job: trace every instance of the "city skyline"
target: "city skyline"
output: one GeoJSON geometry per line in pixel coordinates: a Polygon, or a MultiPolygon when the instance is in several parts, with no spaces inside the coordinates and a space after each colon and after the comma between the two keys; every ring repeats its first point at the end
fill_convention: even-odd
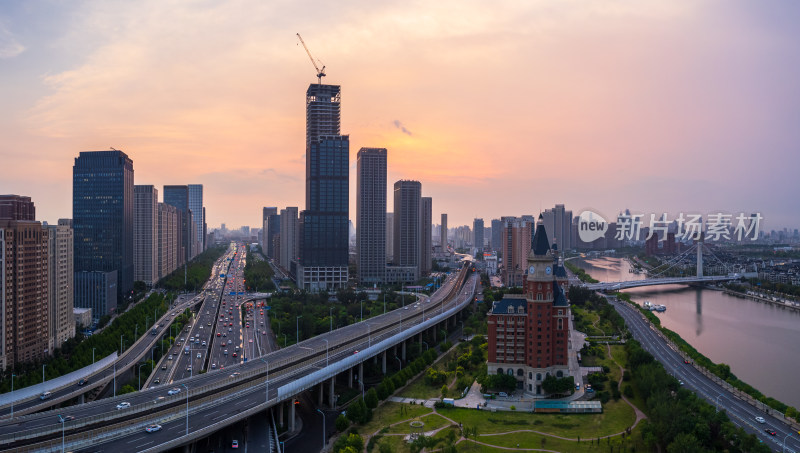
{"type": "MultiPolygon", "coordinates": [[[[392,154],[387,180],[420,179],[436,202],[434,217],[448,212],[451,225],[469,225],[473,219],[537,213],[559,202],[576,213],[588,207],[610,217],[626,207],[635,212],[762,212],[764,230],[798,227],[800,216],[790,198],[796,190],[792,172],[800,139],[794,126],[800,94],[793,82],[800,74],[796,25],[800,8],[794,3],[696,2],[689,4],[650,1],[633,4],[612,1],[597,5],[558,3],[424,6],[389,3],[382,5],[317,5],[313,17],[299,14],[309,8],[250,3],[199,8],[187,5],[11,3],[0,14],[0,95],[7,101],[0,111],[1,155],[0,193],[22,193],[37,200],[39,219],[70,218],[71,161],[81,150],[118,148],[136,161],[137,183],[157,186],[190,180],[205,185],[204,204],[209,207],[209,227],[221,224],[259,226],[261,205],[303,206],[304,162],[302,91],[316,77],[294,33],[300,30],[314,55],[327,65],[326,82],[345,87],[342,129],[349,132],[353,147],[385,147],[392,154]],[[327,8],[335,8],[342,20],[330,27],[327,8]],[[532,181],[529,168],[535,163],[546,168],[532,181]],[[36,181],[22,169],[37,167],[36,181]]],[[[350,218],[355,220],[355,171],[350,171],[350,218]]],[[[357,156],[351,152],[348,161],[353,170],[357,156]]]]}

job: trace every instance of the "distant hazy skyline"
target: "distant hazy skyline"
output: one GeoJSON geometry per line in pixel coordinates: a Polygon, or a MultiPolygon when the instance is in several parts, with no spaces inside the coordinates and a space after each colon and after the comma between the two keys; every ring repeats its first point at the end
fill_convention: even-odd
{"type": "Polygon", "coordinates": [[[423,196],[432,196],[434,220],[446,211],[451,227],[506,215],[534,214],[561,202],[576,214],[587,207],[610,216],[628,207],[633,212],[762,212],[765,230],[800,226],[798,168],[800,153],[800,3],[793,1],[568,0],[501,2],[458,1],[312,2],[282,1],[51,1],[3,1],[0,9],[0,192],[32,196],[39,221],[71,216],[72,164],[79,151],[118,148],[134,159],[135,184],[203,184],[209,226],[260,226],[261,206],[304,206],[305,90],[316,74],[295,34],[300,32],[315,57],[326,64],[326,83],[342,85],[342,134],[350,134],[351,218],[355,220],[355,160],[360,147],[388,148],[388,186],[400,178],[421,180],[423,196]]]}

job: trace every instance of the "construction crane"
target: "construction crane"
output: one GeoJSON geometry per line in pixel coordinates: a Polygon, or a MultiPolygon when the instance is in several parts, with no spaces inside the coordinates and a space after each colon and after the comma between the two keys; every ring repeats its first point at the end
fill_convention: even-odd
{"type": "MultiPolygon", "coordinates": [[[[318,60],[316,62],[313,57],[305,43],[298,32],[297,35],[300,41],[308,55],[317,72],[318,83],[321,84],[322,77],[326,76],[325,71],[325,65],[322,66],[321,70],[317,64],[318,60]]],[[[318,63],[322,64],[321,62],[318,63]]]]}

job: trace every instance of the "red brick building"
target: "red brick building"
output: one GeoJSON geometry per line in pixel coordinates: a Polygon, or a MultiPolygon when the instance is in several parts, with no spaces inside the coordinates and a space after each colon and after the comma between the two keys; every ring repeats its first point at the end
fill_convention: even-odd
{"type": "Polygon", "coordinates": [[[502,300],[494,302],[488,317],[488,374],[506,374],[515,376],[518,382],[518,389],[524,390],[526,394],[545,396],[540,384],[549,375],[563,377],[569,375],[570,306],[566,295],[568,282],[565,269],[559,262],[556,248],[551,249],[541,220],[537,225],[532,248],[528,256],[523,295],[506,295],[502,300]]]}

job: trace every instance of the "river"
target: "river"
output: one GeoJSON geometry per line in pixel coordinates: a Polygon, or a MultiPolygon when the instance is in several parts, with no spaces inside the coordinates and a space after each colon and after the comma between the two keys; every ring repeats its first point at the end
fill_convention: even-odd
{"type": "MultiPolygon", "coordinates": [[[[716,363],[727,363],[735,375],[762,392],[796,408],[800,408],[800,391],[795,387],[800,365],[800,311],[777,307],[773,305],[727,295],[719,291],[695,288],[683,285],[666,285],[625,290],[640,305],[646,300],[667,306],[667,311],[657,314],[663,326],[677,333],[704,355],[716,363]]],[[[629,263],[621,258],[599,257],[571,260],[594,278],[601,281],[641,280],[645,275],[629,273],[629,263]]]]}

